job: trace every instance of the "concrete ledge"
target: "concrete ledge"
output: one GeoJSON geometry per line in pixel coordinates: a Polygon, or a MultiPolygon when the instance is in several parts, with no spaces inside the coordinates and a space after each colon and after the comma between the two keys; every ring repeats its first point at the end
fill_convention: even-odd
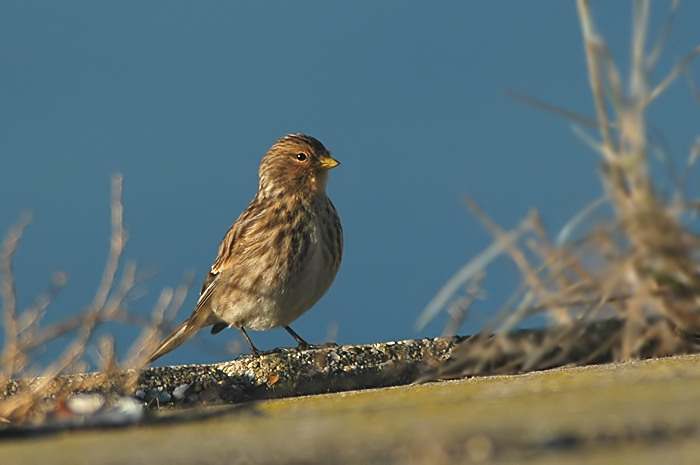
{"type": "Polygon", "coordinates": [[[414,385],[252,402],[244,404],[180,410],[167,413],[164,420],[129,428],[81,430],[48,435],[0,440],[0,454],[4,462],[18,465],[51,462],[57,464],[108,464],[277,463],[375,463],[380,464],[523,463],[543,464],[590,463],[642,464],[647,463],[696,463],[700,452],[700,356],[693,355],[583,367],[561,368],[518,375],[500,375],[414,385]]]}
{"type": "MultiPolygon", "coordinates": [[[[419,374],[446,361],[452,349],[464,337],[455,337],[380,343],[356,346],[324,347],[306,350],[286,349],[258,356],[243,356],[233,361],[207,365],[190,365],[155,367],[140,371],[126,370],[115,373],[90,373],[62,376],[52,380],[54,391],[60,390],[67,395],[81,393],[98,393],[107,396],[132,396],[150,407],[181,407],[208,404],[237,403],[262,399],[288,397],[407,384],[413,382],[419,374]]],[[[7,398],[30,386],[39,380],[20,379],[11,381],[5,388],[3,398],[7,398]]]]}
{"type": "Polygon", "coordinates": [[[287,397],[400,385],[412,383],[420,373],[445,361],[454,345],[464,339],[463,337],[411,340],[355,346],[325,347],[306,350],[284,350],[259,356],[244,356],[230,362],[208,365],[191,365],[151,368],[140,376],[135,396],[150,404],[181,406],[204,402],[208,404],[231,403],[263,399],[287,397]]]}

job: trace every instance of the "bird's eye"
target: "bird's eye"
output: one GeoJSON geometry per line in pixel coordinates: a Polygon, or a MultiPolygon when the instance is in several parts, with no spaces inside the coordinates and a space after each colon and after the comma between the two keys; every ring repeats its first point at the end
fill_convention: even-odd
{"type": "Polygon", "coordinates": [[[304,153],[299,153],[296,155],[296,159],[301,162],[303,162],[307,160],[308,158],[308,156],[304,153]]]}

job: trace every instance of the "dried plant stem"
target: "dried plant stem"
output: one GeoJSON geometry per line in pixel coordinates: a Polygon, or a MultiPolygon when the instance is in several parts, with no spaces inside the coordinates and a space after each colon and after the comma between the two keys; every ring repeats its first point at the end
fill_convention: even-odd
{"type": "Polygon", "coordinates": [[[127,238],[127,233],[123,226],[123,206],[121,201],[123,180],[121,174],[117,174],[112,177],[111,200],[111,231],[110,248],[105,268],[104,269],[102,279],[91,306],[95,309],[103,308],[114,283],[115,276],[119,266],[119,262],[125,246],[127,238]]]}
{"type": "Polygon", "coordinates": [[[612,137],[610,131],[610,124],[608,119],[602,90],[603,90],[602,80],[597,58],[598,48],[602,46],[601,42],[596,36],[593,29],[588,0],[577,0],[577,6],[584,36],[585,52],[588,65],[588,74],[589,80],[594,96],[594,100],[600,128],[603,138],[603,144],[606,146],[612,146],[612,137]]]}
{"type": "MultiPolygon", "coordinates": [[[[674,191],[670,201],[657,193],[650,170],[649,156],[655,148],[646,125],[646,109],[688,66],[700,52],[699,45],[654,87],[648,83],[679,2],[675,1],[652,50],[647,51],[651,0],[633,1],[630,74],[626,84],[622,79],[608,46],[595,30],[588,0],[577,0],[590,88],[596,112],[594,121],[531,98],[511,93],[516,98],[565,117],[579,124],[594,126],[599,134],[595,137],[585,134],[584,141],[600,154],[603,162],[600,177],[605,196],[588,206],[568,223],[553,244],[536,214],[528,215],[525,230],[503,231],[470,198],[465,201],[474,216],[487,228],[498,244],[498,254],[507,254],[517,267],[523,283],[482,332],[465,341],[463,350],[456,350],[452,366],[470,374],[483,373],[496,366],[505,370],[531,370],[563,363],[586,363],[605,351],[620,361],[651,354],[668,354],[677,351],[700,350],[696,337],[687,337],[700,333],[700,238],[683,219],[696,217],[700,202],[685,199],[683,188],[688,178],[669,173],[674,191]],[[559,324],[543,329],[535,339],[519,338],[519,350],[515,350],[512,336],[524,319],[534,315],[542,315],[559,324]],[[602,326],[605,337],[587,352],[581,352],[576,340],[596,326],[596,322],[611,317],[619,324],[602,326]],[[614,216],[601,225],[583,224],[583,218],[590,222],[590,213],[603,204],[611,207],[614,216]],[[580,239],[571,242],[573,226],[586,228],[580,239]]],[[[436,312],[432,301],[421,317],[421,323],[436,312]]],[[[700,153],[696,145],[691,151],[687,168],[691,167],[700,153]]],[[[439,303],[448,299],[442,294],[439,303]]]]}
{"type": "MultiPolygon", "coordinates": [[[[142,338],[136,342],[139,348],[130,350],[133,355],[125,362],[126,366],[141,367],[145,358],[143,344],[155,344],[159,328],[167,325],[184,301],[192,278],[183,281],[175,290],[164,288],[151,318],[141,316],[128,310],[137,281],[136,265],[132,263],[120,264],[128,237],[123,225],[122,186],[122,175],[114,175],[111,188],[111,224],[110,247],[102,278],[91,303],[85,311],[62,320],[45,328],[39,327],[42,316],[58,290],[66,282],[63,273],[56,274],[52,288],[21,314],[21,325],[14,289],[14,277],[12,269],[12,259],[20,238],[29,218],[25,217],[9,233],[3,245],[3,254],[0,258],[0,276],[2,280],[3,316],[6,335],[2,356],[2,371],[0,375],[0,387],[6,390],[11,378],[33,376],[25,370],[32,351],[65,334],[76,331],[73,341],[43,370],[42,376],[28,383],[21,383],[22,389],[8,397],[0,397],[0,420],[16,423],[42,418],[70,392],[57,376],[85,368],[84,356],[94,338],[97,327],[107,321],[137,324],[144,329],[142,338]],[[116,278],[121,268],[121,277],[116,278]]],[[[98,354],[103,377],[113,377],[112,383],[117,383],[124,391],[132,387],[137,375],[136,371],[127,376],[117,375],[120,365],[116,355],[112,337],[108,335],[100,338],[98,354]]],[[[150,353],[151,349],[146,347],[145,352],[150,353]]]]}
{"type": "Polygon", "coordinates": [[[5,342],[2,354],[2,369],[0,377],[0,382],[10,378],[16,373],[18,363],[20,359],[19,344],[19,333],[17,309],[17,302],[12,264],[13,256],[17,249],[19,240],[31,219],[31,214],[24,214],[7,235],[4,241],[0,258],[0,293],[3,303],[3,323],[5,330],[5,342]]]}

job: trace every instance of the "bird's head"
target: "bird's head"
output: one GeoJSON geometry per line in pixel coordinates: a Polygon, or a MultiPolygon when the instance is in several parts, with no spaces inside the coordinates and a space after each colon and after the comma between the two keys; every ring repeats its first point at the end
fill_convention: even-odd
{"type": "Polygon", "coordinates": [[[266,197],[274,197],[282,195],[306,195],[311,196],[325,193],[329,170],[339,165],[338,161],[334,159],[320,141],[312,137],[301,134],[290,134],[279,139],[263,157],[259,171],[259,188],[258,195],[266,197]]]}

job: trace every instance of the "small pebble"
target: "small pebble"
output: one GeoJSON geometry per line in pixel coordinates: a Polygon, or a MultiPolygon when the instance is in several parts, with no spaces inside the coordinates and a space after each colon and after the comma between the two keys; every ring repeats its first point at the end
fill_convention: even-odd
{"type": "Polygon", "coordinates": [[[186,392],[189,388],[189,384],[182,384],[178,386],[173,390],[173,397],[178,400],[182,400],[184,397],[186,392]]]}
{"type": "Polygon", "coordinates": [[[66,401],[66,405],[71,412],[78,415],[90,415],[97,411],[104,405],[105,401],[104,396],[97,394],[74,394],[66,401]]]}

